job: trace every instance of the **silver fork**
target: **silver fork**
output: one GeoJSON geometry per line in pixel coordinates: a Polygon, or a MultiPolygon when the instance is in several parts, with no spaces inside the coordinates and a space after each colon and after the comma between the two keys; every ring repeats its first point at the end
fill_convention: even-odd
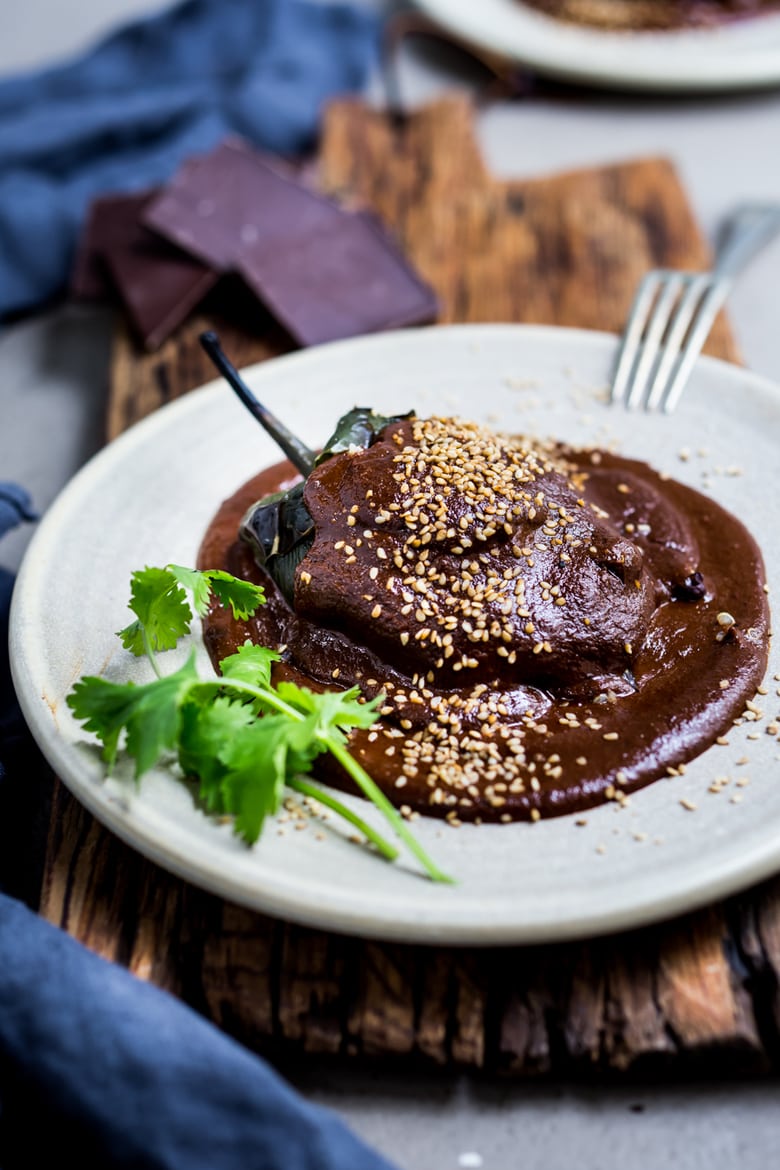
{"type": "Polygon", "coordinates": [[[653,270],[644,277],[637,291],[617,357],[610,397],[611,403],[623,403],[629,410],[643,405],[647,412],[662,409],[667,413],[674,410],[708,334],[738,275],[763,246],[780,230],[780,204],[741,204],[726,222],[712,271],[701,273],[662,269],[653,270]]]}

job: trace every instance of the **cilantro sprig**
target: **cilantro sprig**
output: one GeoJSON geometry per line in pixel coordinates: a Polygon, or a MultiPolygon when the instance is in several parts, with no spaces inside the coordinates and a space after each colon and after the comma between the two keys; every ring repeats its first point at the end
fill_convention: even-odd
{"type": "Polygon", "coordinates": [[[167,754],[174,754],[184,774],[198,780],[200,798],[210,812],[233,817],[235,831],[250,845],[259,838],[266,818],[279,810],[286,787],[318,801],[356,827],[386,860],[396,860],[400,850],[330,792],[305,780],[318,756],[328,751],[382,815],[433,881],[452,881],[435,865],[386,796],[347,748],[350,730],[369,727],[378,719],[380,698],[366,702],[358,690],[316,692],[287,681],[272,683],[272,668],[280,654],[249,641],[219,663],[221,676],[203,680],[196,669],[194,649],[178,671],[164,675],[157,654],[173,649],[190,633],[194,616],[204,616],[213,596],[238,619],[247,620],[265,600],[263,589],[220,570],[201,571],[170,564],[163,568],[147,567],[132,574],[130,608],[136,618],[118,633],[124,647],[136,656],[147,655],[157,677],[147,684],[117,683],[95,676],[81,677],[66,699],[76,718],[101,741],[109,770],[114,764],[122,738],[138,779],[167,754]]]}

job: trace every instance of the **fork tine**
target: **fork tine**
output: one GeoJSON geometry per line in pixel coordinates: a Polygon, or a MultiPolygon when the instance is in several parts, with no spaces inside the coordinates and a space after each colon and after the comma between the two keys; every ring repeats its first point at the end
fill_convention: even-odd
{"type": "Polygon", "coordinates": [[[671,413],[675,408],[692,369],[719,311],[726,299],[732,283],[728,278],[715,281],[703,297],[673,377],[663,397],[662,406],[665,413],[671,413]]]}
{"type": "Polygon", "coordinates": [[[646,412],[661,408],[668,414],[674,410],[717,315],[725,301],[737,276],[758,251],[780,231],[780,204],[751,204],[739,206],[727,222],[728,232],[718,247],[713,271],[700,274],[659,269],[648,272],[639,285],[618,351],[611,387],[610,403],[620,403],[630,409],[643,402],[646,412]]]}
{"type": "Polygon", "coordinates": [[[639,350],[639,345],[651,307],[662,279],[662,274],[658,271],[651,271],[645,275],[638,287],[623,336],[617,358],[615,374],[613,379],[610,400],[614,404],[624,400],[629,383],[630,376],[639,350]]]}
{"type": "Polygon", "coordinates": [[[640,358],[633,377],[626,406],[632,410],[642,402],[647,388],[650,376],[656,362],[664,335],[685,280],[683,274],[669,274],[666,278],[648,323],[640,358]]]}
{"type": "Polygon", "coordinates": [[[669,382],[674,367],[682,351],[683,343],[696,313],[707,290],[713,282],[713,276],[707,272],[690,279],[671,322],[667,337],[645,406],[646,410],[651,411],[657,409],[669,382]]]}

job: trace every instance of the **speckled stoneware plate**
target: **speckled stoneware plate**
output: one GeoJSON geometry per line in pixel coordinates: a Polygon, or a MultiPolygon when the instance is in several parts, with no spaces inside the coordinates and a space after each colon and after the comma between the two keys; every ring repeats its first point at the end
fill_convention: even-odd
{"type": "MultiPolygon", "coordinates": [[[[117,680],[149,678],[146,664],[127,655],[113,633],[126,623],[129,573],[145,564],[194,563],[203,531],[220,501],[260,468],[277,460],[276,448],[223,384],[214,383],[157,412],[106,448],[78,474],[44,518],[23,565],[13,604],[11,646],[14,676],[26,717],[46,756],[80,801],[118,835],[165,867],[222,896],[289,919],[361,935],[427,942],[486,944],[567,938],[637,925],[716,899],[780,869],[780,744],[766,729],[780,710],[778,652],[770,663],[764,719],[733,730],[728,747],[715,746],[689,765],[685,776],[660,780],[633,796],[625,809],[609,804],[589,813],[584,828],[572,816],[529,824],[452,828],[426,817],[414,829],[439,863],[458,878],[457,888],[435,886],[405,864],[386,864],[329,825],[280,834],[272,823],[252,850],[199,809],[172,770],[154,770],[136,787],[124,762],[108,780],[97,750],[66,708],[64,698],[81,673],[100,673],[117,680]],[[718,795],[707,790],[718,775],[732,780],[718,795]]],[[[780,582],[780,544],[776,519],[780,425],[780,393],[772,384],[728,364],[702,359],[674,417],[631,414],[606,406],[604,392],[616,339],[595,333],[520,326],[464,326],[400,332],[314,349],[251,368],[245,374],[260,398],[314,447],[325,439],[336,415],[358,403],[393,412],[456,413],[509,430],[555,436],[575,444],[611,444],[712,495],[747,521],[764,550],[770,583],[780,582]]]]}
{"type": "Polygon", "coordinates": [[[633,33],[590,28],[557,20],[517,0],[416,0],[417,5],[437,24],[476,46],[530,67],[543,74],[565,80],[631,90],[691,92],[716,92],[771,86],[780,83],[780,14],[774,13],[722,25],[716,28],[633,33]]]}

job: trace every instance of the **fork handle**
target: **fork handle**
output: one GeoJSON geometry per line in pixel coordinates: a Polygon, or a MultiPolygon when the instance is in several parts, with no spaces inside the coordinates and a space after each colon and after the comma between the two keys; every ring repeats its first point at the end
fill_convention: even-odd
{"type": "Polygon", "coordinates": [[[739,206],[726,222],[721,243],[717,251],[713,273],[716,278],[730,282],[735,279],[748,263],[780,229],[780,204],[745,203],[739,206]]]}

